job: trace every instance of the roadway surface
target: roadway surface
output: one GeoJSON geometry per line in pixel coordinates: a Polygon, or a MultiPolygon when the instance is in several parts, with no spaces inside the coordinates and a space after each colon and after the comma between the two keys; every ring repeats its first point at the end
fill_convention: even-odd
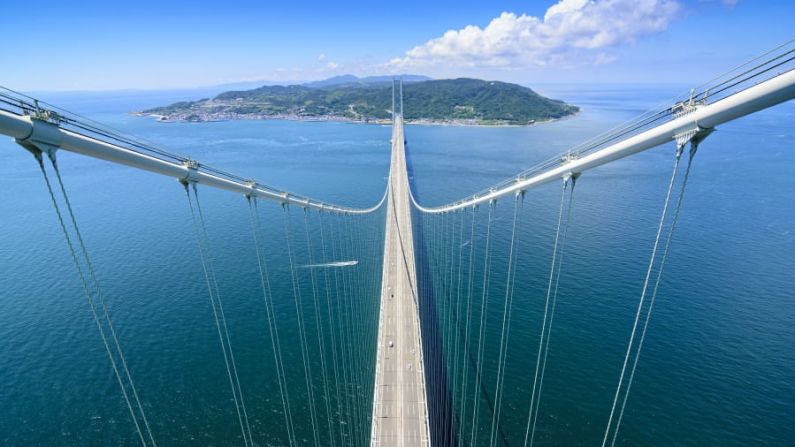
{"type": "Polygon", "coordinates": [[[417,302],[416,278],[408,180],[406,165],[402,117],[397,117],[393,126],[391,164],[387,210],[381,304],[379,320],[378,344],[371,444],[381,446],[429,446],[429,436],[423,363],[417,302]]]}

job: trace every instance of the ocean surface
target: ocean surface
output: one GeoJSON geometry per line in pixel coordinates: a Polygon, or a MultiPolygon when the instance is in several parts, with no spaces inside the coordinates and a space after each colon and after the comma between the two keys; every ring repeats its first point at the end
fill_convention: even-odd
{"type": "MultiPolygon", "coordinates": [[[[789,103],[719,127],[702,145],[696,157],[682,211],[618,439],[617,445],[792,445],[795,440],[795,156],[795,103],[789,103]]],[[[242,443],[204,282],[184,190],[175,180],[61,152],[58,159],[68,192],[155,437],[160,445],[230,445],[242,443]]],[[[0,445],[135,445],[138,440],[92,319],[38,167],[31,155],[7,138],[0,140],[0,445]]],[[[633,321],[673,161],[672,143],[586,173],[577,181],[576,198],[566,244],[536,434],[536,445],[595,445],[601,443],[633,321]]],[[[193,97],[184,92],[129,92],[41,94],[42,99],[208,164],[278,188],[345,205],[370,207],[382,198],[389,166],[390,126],[322,122],[240,121],[205,123],[160,123],[127,112],[193,97]]],[[[459,199],[562,152],[686,91],[683,87],[545,86],[540,92],[583,107],[579,115],[554,123],[518,128],[406,126],[414,189],[423,205],[436,205],[459,199]]],[[[200,191],[218,280],[256,445],[287,444],[251,233],[248,205],[243,197],[204,188],[200,191]]],[[[498,442],[504,445],[523,445],[561,186],[552,183],[526,193],[518,241],[517,271],[498,442]]],[[[282,208],[263,204],[269,262],[273,267],[274,309],[294,401],[299,444],[309,445],[312,438],[305,414],[306,399],[294,304],[283,253],[282,208]]],[[[493,219],[491,281],[486,297],[483,407],[473,425],[471,413],[458,422],[483,445],[490,436],[489,398],[494,393],[513,203],[507,199],[498,202],[493,219]]],[[[455,247],[458,220],[427,221],[428,247],[455,247]]],[[[482,254],[485,219],[481,209],[472,243],[482,254]]],[[[378,254],[360,250],[362,265],[378,264],[378,254]]],[[[475,395],[471,387],[465,394],[470,409],[475,395]]],[[[323,389],[315,366],[316,393],[323,389]]],[[[299,263],[307,252],[296,249],[299,263]]]]}

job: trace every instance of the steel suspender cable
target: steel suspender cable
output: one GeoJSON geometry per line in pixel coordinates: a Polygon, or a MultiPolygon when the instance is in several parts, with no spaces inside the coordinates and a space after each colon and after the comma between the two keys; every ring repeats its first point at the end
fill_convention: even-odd
{"type": "Polygon", "coordinates": [[[450,388],[451,384],[450,378],[451,370],[454,375],[453,362],[453,352],[455,348],[453,341],[453,336],[455,324],[454,313],[454,306],[455,284],[454,280],[455,275],[457,258],[455,254],[456,230],[455,213],[450,213],[450,237],[449,242],[450,268],[448,284],[449,292],[447,302],[447,336],[445,348],[446,358],[446,370],[445,381],[448,392],[445,396],[445,401],[447,405],[445,413],[449,429],[447,433],[447,437],[450,445],[454,444],[452,435],[453,431],[454,419],[452,416],[453,410],[454,395],[448,393],[453,393],[454,389],[450,388]]]}
{"type": "Polygon", "coordinates": [[[76,234],[90,277],[94,283],[96,291],[103,313],[104,317],[107,322],[115,346],[117,350],[122,368],[129,382],[133,397],[140,412],[148,435],[151,442],[155,444],[148,421],[146,417],[122,350],[106,304],[92,263],[89,258],[87,249],[73,211],[69,197],[66,191],[54,153],[50,152],[49,157],[53,166],[64,201],[67,207],[68,213],[76,234]]]}
{"type": "MultiPolygon", "coordinates": [[[[363,306],[362,299],[363,292],[361,284],[364,267],[361,249],[362,236],[354,237],[354,233],[353,216],[348,216],[348,226],[351,237],[351,248],[354,258],[358,261],[351,272],[354,280],[354,289],[356,292],[356,297],[353,303],[353,318],[356,323],[357,340],[365,340],[364,327],[364,322],[362,319],[362,310],[363,306]]],[[[358,396],[359,422],[359,438],[363,446],[367,441],[367,411],[364,410],[368,407],[364,403],[364,384],[365,360],[364,355],[366,351],[360,347],[357,351],[357,359],[359,363],[357,370],[359,374],[359,379],[356,386],[358,396]]]]}
{"type": "MultiPolygon", "coordinates": [[[[369,324],[369,334],[368,338],[369,342],[367,354],[368,355],[367,394],[368,398],[367,402],[367,408],[371,408],[374,395],[374,388],[375,364],[377,357],[378,324],[380,301],[380,295],[377,281],[380,276],[377,272],[378,268],[377,256],[378,246],[378,227],[377,214],[374,213],[369,219],[368,225],[369,231],[367,250],[367,256],[369,268],[368,273],[367,289],[365,295],[368,306],[368,315],[367,320],[369,324]]],[[[366,434],[370,433],[372,429],[372,413],[367,418],[368,423],[366,434]]]]}
{"type": "Polygon", "coordinates": [[[366,444],[369,434],[368,429],[369,425],[368,400],[367,391],[369,387],[369,352],[368,347],[370,340],[368,312],[367,290],[366,286],[368,267],[368,262],[365,250],[369,232],[366,228],[362,230],[363,223],[357,222],[355,218],[351,216],[351,222],[352,234],[358,234],[354,238],[356,255],[359,262],[355,267],[357,275],[357,283],[356,318],[360,325],[360,337],[362,341],[359,351],[361,370],[359,387],[360,393],[360,407],[361,435],[362,443],[366,444]]]}
{"type": "Polygon", "coordinates": [[[359,237],[355,239],[358,243],[358,252],[360,265],[359,276],[359,318],[362,324],[362,338],[363,342],[361,347],[362,369],[361,392],[362,400],[361,411],[362,429],[362,439],[365,444],[369,438],[370,414],[366,410],[372,407],[368,404],[370,400],[370,367],[371,361],[369,348],[372,341],[370,303],[369,287],[370,275],[370,260],[369,256],[370,242],[370,228],[366,220],[353,219],[354,227],[358,229],[359,237]]]}
{"type": "MultiPolygon", "coordinates": [[[[437,226],[438,240],[438,244],[436,252],[437,260],[437,271],[434,276],[436,280],[437,287],[437,291],[434,296],[435,327],[434,334],[436,345],[434,351],[434,375],[433,379],[434,383],[434,392],[433,397],[438,420],[443,417],[443,411],[441,407],[442,402],[441,395],[441,372],[443,360],[442,358],[443,354],[442,346],[443,342],[443,298],[445,291],[444,277],[446,272],[445,267],[445,239],[446,235],[445,226],[445,215],[443,212],[438,218],[437,226]]],[[[436,440],[435,444],[442,445],[442,435],[441,426],[433,434],[436,440]]]]}
{"type": "Polygon", "coordinates": [[[352,217],[352,224],[359,234],[359,237],[355,238],[358,247],[357,251],[359,259],[358,272],[359,279],[358,284],[359,295],[357,308],[358,312],[358,319],[361,323],[361,335],[363,342],[360,350],[361,354],[362,370],[360,386],[361,392],[361,417],[362,425],[361,432],[362,442],[366,444],[369,437],[370,415],[367,409],[372,407],[366,404],[371,400],[368,392],[370,388],[370,365],[369,346],[372,340],[370,329],[369,297],[368,290],[370,262],[368,252],[370,231],[365,221],[359,222],[358,219],[352,217]]]}
{"type": "MultiPolygon", "coordinates": [[[[129,411],[141,443],[146,446],[147,442],[138,420],[138,416],[133,408],[130,398],[116,360],[113,354],[104,328],[96,308],[96,304],[91,294],[85,274],[80,264],[77,252],[65,224],[61,210],[56,200],[52,186],[42,160],[41,152],[34,154],[44,178],[48,192],[70,252],[71,257],[76,268],[83,292],[87,299],[96,325],[116,378],[121,389],[123,398],[129,411]]],[[[109,327],[119,357],[138,409],[149,439],[153,446],[156,445],[142,406],[127,366],[105,304],[100,291],[98,282],[94,273],[72,209],[66,193],[54,155],[50,152],[49,157],[54,169],[75,231],[97,295],[103,310],[104,317],[109,327]]]]}
{"type": "Polygon", "coordinates": [[[331,421],[330,397],[328,387],[328,379],[324,351],[325,346],[323,342],[322,327],[320,316],[320,307],[318,299],[318,290],[317,281],[315,273],[316,268],[309,228],[309,210],[304,208],[304,217],[305,239],[306,240],[311,284],[315,317],[316,331],[322,375],[327,424],[329,436],[328,442],[333,446],[335,445],[331,421]]]}
{"type": "MultiPolygon", "coordinates": [[[[340,280],[340,275],[337,268],[334,270],[335,294],[335,311],[336,321],[340,338],[340,361],[342,372],[342,378],[343,394],[341,403],[344,407],[344,414],[340,414],[341,422],[340,420],[341,437],[343,440],[343,445],[352,445],[352,439],[350,415],[351,413],[348,388],[350,383],[348,355],[347,333],[342,314],[343,312],[342,306],[345,292],[344,286],[340,280]]],[[[337,241],[340,236],[336,228],[336,221],[338,217],[335,213],[329,216],[330,226],[329,224],[332,259],[343,259],[341,252],[337,248],[337,241]]]]}
{"type": "Polygon", "coordinates": [[[449,285],[447,280],[449,271],[448,245],[451,235],[449,229],[449,213],[443,213],[441,217],[441,235],[440,258],[441,262],[440,287],[440,293],[437,310],[439,317],[439,339],[437,373],[437,386],[438,406],[441,426],[438,431],[439,445],[446,445],[446,433],[444,429],[447,417],[446,411],[447,401],[446,397],[445,378],[446,330],[448,325],[447,318],[447,301],[449,285]]]}
{"type": "MultiPolygon", "coordinates": [[[[361,436],[360,403],[358,388],[360,371],[359,370],[358,350],[353,348],[358,341],[356,319],[353,314],[354,287],[353,272],[347,268],[343,268],[340,275],[343,287],[343,292],[341,304],[341,317],[345,327],[349,380],[347,384],[349,407],[350,441],[352,445],[360,446],[362,442],[361,436]]],[[[358,262],[354,255],[350,241],[350,235],[346,216],[341,214],[337,220],[337,224],[340,255],[341,259],[358,262]]]]}
{"type": "MultiPolygon", "coordinates": [[[[383,256],[384,242],[383,231],[385,228],[385,221],[381,215],[383,209],[373,215],[373,220],[374,236],[372,252],[372,264],[373,275],[371,291],[374,302],[372,311],[373,315],[372,323],[373,327],[373,334],[371,352],[377,355],[378,349],[378,335],[380,331],[379,325],[380,317],[382,310],[382,291],[381,291],[383,267],[383,256]]],[[[376,374],[377,362],[377,357],[374,357],[372,368],[374,379],[376,374]]],[[[372,381],[371,395],[375,399],[376,386],[375,379],[372,381]]],[[[371,431],[372,425],[376,422],[371,420],[371,431]]]]}
{"type": "MultiPolygon", "coordinates": [[[[344,303],[344,313],[348,337],[350,365],[349,373],[351,378],[350,387],[351,411],[351,415],[353,442],[356,446],[361,446],[360,430],[358,384],[359,376],[359,366],[357,350],[352,348],[358,343],[356,321],[353,315],[353,303],[354,291],[352,277],[352,272],[344,268],[342,277],[345,285],[346,291],[344,303]]],[[[346,259],[354,260],[353,254],[351,248],[346,216],[340,215],[340,231],[342,235],[341,242],[344,255],[346,259]]]]}
{"type": "MultiPolygon", "coordinates": [[[[444,239],[445,235],[444,226],[444,213],[436,218],[437,247],[435,251],[436,261],[436,271],[433,276],[436,284],[436,288],[434,292],[433,309],[435,315],[433,333],[433,340],[435,344],[433,360],[433,391],[432,398],[436,401],[434,406],[437,420],[443,416],[440,406],[441,383],[440,376],[441,372],[442,338],[441,323],[440,318],[442,302],[441,302],[444,292],[444,283],[443,279],[444,265],[444,239]]],[[[436,439],[435,444],[441,444],[441,435],[440,430],[435,430],[433,435],[436,439]]]]}
{"type": "Polygon", "coordinates": [[[510,334],[511,316],[513,293],[513,282],[516,265],[517,250],[516,246],[517,240],[517,234],[516,229],[521,220],[521,216],[520,212],[523,202],[523,195],[519,193],[515,195],[514,204],[514,208],[508,262],[508,267],[505,290],[505,295],[498,361],[497,380],[495,391],[495,402],[494,406],[495,410],[493,414],[491,428],[489,445],[494,445],[496,441],[496,436],[498,429],[500,420],[501,406],[502,384],[505,372],[505,364],[507,360],[507,347],[510,334]]]}
{"type": "Polygon", "coordinates": [[[439,386],[440,410],[442,418],[439,433],[441,445],[448,445],[448,438],[446,429],[448,422],[448,408],[449,404],[447,383],[448,373],[447,359],[449,354],[449,340],[448,335],[450,324],[450,294],[452,286],[450,279],[452,259],[450,248],[453,236],[452,227],[452,213],[444,213],[442,219],[443,240],[442,247],[442,273],[441,278],[442,294],[440,302],[440,313],[441,317],[440,338],[439,375],[438,374],[439,386]]]}
{"type": "Polygon", "coordinates": [[[58,181],[59,187],[62,193],[67,210],[83,255],[89,275],[95,286],[96,292],[105,318],[107,322],[115,346],[117,350],[122,368],[130,384],[132,393],[142,417],[147,433],[151,442],[155,444],[148,421],[146,417],[122,350],[105,302],[103,294],[92,263],[89,258],[87,249],[73,211],[69,197],[66,191],[54,152],[48,154],[58,181]]]}
{"type": "Polygon", "coordinates": [[[214,263],[212,253],[210,250],[209,239],[207,235],[205,220],[199,199],[196,183],[192,183],[197,213],[200,223],[200,227],[204,238],[206,251],[209,261],[208,265],[216,294],[216,300],[222,325],[226,340],[230,364],[237,388],[240,401],[240,406],[242,411],[249,443],[253,446],[254,442],[252,436],[248,417],[236,364],[226,319],[217,279],[214,269],[214,263]]]}
{"type": "MultiPolygon", "coordinates": [[[[440,261],[438,253],[440,242],[441,231],[439,229],[440,216],[435,216],[432,222],[431,230],[432,234],[432,255],[431,288],[428,303],[428,324],[431,346],[428,366],[429,384],[428,390],[429,408],[429,420],[436,420],[438,400],[434,396],[438,389],[436,380],[437,374],[436,369],[438,354],[438,321],[430,317],[436,313],[438,305],[439,289],[439,263],[440,261]]],[[[432,438],[431,440],[434,444],[438,443],[435,437],[437,433],[431,433],[432,438]]]]}
{"type": "MultiPolygon", "coordinates": [[[[354,440],[357,445],[363,445],[360,414],[361,410],[361,401],[359,389],[361,370],[361,364],[358,350],[350,349],[351,354],[352,376],[351,390],[352,394],[354,430],[355,436],[354,440]]],[[[346,279],[348,286],[347,307],[346,311],[347,319],[347,324],[350,329],[350,340],[351,346],[356,346],[360,340],[358,322],[354,315],[355,280],[354,276],[354,272],[349,269],[345,269],[347,274],[342,276],[346,279]]],[[[348,259],[359,261],[355,257],[350,226],[346,215],[341,215],[344,236],[343,240],[348,259]]]]}
{"type": "Polygon", "coordinates": [[[611,446],[615,444],[623,417],[624,412],[629,394],[634,378],[636,369],[647,330],[660,284],[663,272],[668,256],[671,242],[678,219],[688,180],[694,157],[698,147],[697,143],[691,143],[691,150],[689,155],[688,162],[678,196],[671,222],[669,227],[663,252],[658,270],[640,338],[625,392],[613,436],[611,446]]]}
{"type": "Polygon", "coordinates": [[[206,231],[204,222],[199,205],[196,186],[192,183],[194,195],[194,199],[191,197],[189,185],[184,183],[186,193],[189,205],[201,261],[207,286],[215,323],[220,342],[235,405],[245,445],[249,445],[248,433],[246,429],[247,421],[245,421],[238,396],[239,391],[239,381],[233,379],[234,360],[229,358],[228,332],[222,322],[223,309],[219,306],[220,297],[217,284],[212,267],[212,257],[210,256],[206,231]],[[195,210],[192,202],[195,198],[196,204],[195,210]]]}
{"type": "Polygon", "coordinates": [[[433,397],[433,392],[435,391],[434,374],[433,368],[434,368],[435,349],[436,345],[434,328],[432,324],[431,316],[434,303],[437,284],[436,283],[436,264],[438,259],[436,255],[438,233],[436,230],[437,220],[437,216],[429,217],[427,225],[428,229],[427,233],[428,237],[427,247],[428,279],[426,297],[424,305],[424,327],[425,329],[423,343],[427,346],[426,356],[426,365],[425,378],[426,384],[428,419],[432,421],[435,415],[435,409],[433,397]]]}
{"type": "MultiPolygon", "coordinates": [[[[373,272],[374,232],[371,223],[373,216],[365,216],[358,225],[363,226],[365,235],[362,248],[363,262],[364,268],[362,273],[363,277],[363,319],[365,323],[365,341],[363,352],[363,356],[365,360],[365,370],[363,386],[364,405],[363,409],[372,408],[372,399],[374,395],[373,385],[374,371],[371,355],[374,351],[373,341],[377,339],[377,332],[373,331],[373,306],[375,294],[371,294],[373,287],[373,272]]],[[[372,413],[363,412],[363,421],[365,422],[363,430],[363,437],[367,439],[372,429],[372,413]]]]}
{"type": "Polygon", "coordinates": [[[452,236],[449,226],[451,213],[442,213],[442,269],[443,267],[441,282],[442,290],[442,294],[439,306],[439,311],[441,316],[440,335],[439,363],[438,374],[439,388],[440,410],[442,418],[442,425],[439,430],[440,442],[441,445],[447,445],[447,432],[442,430],[446,427],[447,419],[447,404],[445,384],[446,367],[447,339],[446,335],[449,324],[449,307],[448,302],[450,285],[449,278],[449,251],[448,247],[452,236]]]}
{"type": "Polygon", "coordinates": [[[676,151],[675,160],[658,227],[641,293],[638,306],[634,320],[633,325],[619,379],[602,443],[602,447],[606,445],[619,396],[623,382],[628,362],[632,349],[641,313],[645,299],[653,268],[669,205],[681,158],[682,146],[679,146],[676,151]]]}
{"type": "Polygon", "coordinates": [[[462,420],[456,418],[457,410],[461,405],[456,405],[456,401],[461,395],[459,388],[459,369],[458,364],[460,350],[461,320],[461,283],[462,279],[463,245],[464,223],[465,211],[458,212],[459,218],[458,239],[456,243],[458,246],[457,276],[456,283],[456,320],[453,347],[455,351],[452,364],[454,373],[453,382],[453,394],[451,414],[450,438],[455,441],[456,431],[456,419],[460,425],[462,420]]]}
{"type": "Polygon", "coordinates": [[[358,314],[357,319],[360,323],[360,338],[363,342],[360,351],[361,366],[360,385],[361,406],[360,404],[361,434],[362,441],[365,445],[369,437],[369,412],[367,411],[370,407],[366,404],[369,400],[367,393],[369,386],[369,351],[367,347],[371,340],[369,330],[367,290],[367,274],[369,267],[366,251],[369,231],[365,228],[363,232],[359,226],[364,224],[356,221],[357,219],[351,216],[352,231],[359,233],[359,237],[355,237],[357,257],[360,263],[354,267],[358,273],[357,289],[358,293],[356,310],[358,314]]]}
{"type": "MultiPolygon", "coordinates": [[[[340,315],[343,326],[345,332],[346,360],[348,364],[348,379],[346,382],[346,394],[348,402],[348,417],[350,441],[351,445],[356,445],[359,443],[358,432],[358,412],[356,407],[355,392],[355,370],[354,355],[352,351],[352,347],[355,342],[352,330],[352,322],[350,316],[350,307],[349,303],[351,293],[348,275],[347,271],[343,269],[340,276],[342,284],[342,297],[340,305],[340,315]]],[[[339,240],[339,252],[342,259],[351,259],[347,251],[347,247],[343,225],[340,221],[344,218],[340,214],[337,218],[337,237],[339,240]]]]}
{"type": "Polygon", "coordinates": [[[490,236],[494,210],[496,206],[496,202],[492,201],[489,205],[489,210],[486,230],[483,275],[480,321],[476,367],[475,388],[475,397],[473,413],[471,441],[472,446],[477,444],[478,425],[477,427],[480,397],[481,377],[481,366],[483,355],[483,349],[485,334],[488,294],[488,287],[490,264],[490,236]]]}
{"type": "Polygon", "coordinates": [[[275,318],[272,301],[272,293],[268,271],[259,237],[261,230],[257,201],[256,197],[248,196],[248,201],[251,220],[252,231],[255,247],[262,291],[265,304],[266,314],[276,368],[277,377],[285,420],[285,425],[288,435],[288,443],[292,446],[296,445],[291,409],[289,403],[289,397],[284,370],[278,333],[278,329],[275,324],[275,318]]]}
{"type": "Polygon", "coordinates": [[[571,177],[571,187],[569,195],[568,208],[561,235],[560,246],[558,250],[558,258],[552,295],[551,307],[549,314],[549,321],[547,325],[547,333],[545,338],[546,342],[544,347],[544,351],[541,363],[541,369],[538,384],[535,412],[533,416],[533,423],[530,438],[530,443],[532,447],[540,406],[540,402],[543,386],[551,336],[552,327],[554,320],[564,253],[568,230],[574,203],[574,191],[577,177],[571,177]]]}
{"type": "MultiPolygon", "coordinates": [[[[336,333],[335,329],[331,303],[330,281],[329,268],[324,268],[324,286],[325,284],[327,314],[331,341],[332,360],[334,376],[334,385],[337,408],[337,418],[342,417],[342,406],[340,394],[338,358],[337,350],[336,333]]],[[[321,263],[328,263],[329,259],[327,256],[325,233],[324,229],[325,223],[323,219],[324,212],[318,213],[320,224],[319,222],[321,241],[321,263]]],[[[340,426],[340,439],[341,445],[344,445],[344,438],[341,431],[342,427],[340,426]]],[[[338,421],[335,425],[340,425],[338,421]]]]}
{"type": "Polygon", "coordinates": [[[315,445],[319,445],[319,436],[317,426],[316,411],[314,401],[314,392],[311,375],[311,366],[308,359],[306,335],[303,315],[302,302],[299,281],[296,270],[292,245],[292,238],[290,218],[290,209],[288,205],[283,205],[283,218],[285,235],[287,246],[287,251],[293,291],[293,295],[297,318],[297,323],[299,331],[300,345],[304,370],[305,381],[307,388],[310,413],[311,426],[315,445]]]}
{"type": "Polygon", "coordinates": [[[473,287],[474,267],[475,241],[475,232],[477,213],[478,208],[473,206],[471,217],[471,226],[469,240],[469,248],[467,282],[467,306],[464,339],[464,350],[462,362],[463,375],[462,384],[462,406],[459,418],[462,421],[459,428],[458,439],[463,442],[463,437],[464,419],[467,414],[466,410],[468,400],[467,396],[468,388],[468,383],[469,359],[470,355],[469,350],[469,334],[471,319],[471,312],[472,310],[471,303],[473,287]]]}
{"type": "MultiPolygon", "coordinates": [[[[358,377],[356,351],[352,347],[356,341],[354,325],[355,321],[351,314],[352,305],[353,287],[348,269],[343,269],[341,275],[345,292],[342,301],[343,318],[348,338],[346,344],[348,348],[349,372],[350,382],[348,383],[350,403],[351,443],[358,446],[361,445],[359,426],[358,397],[357,389],[358,377]]],[[[352,254],[348,242],[348,236],[347,227],[344,216],[340,214],[338,224],[341,252],[344,259],[353,260],[352,254]]]]}
{"type": "MultiPolygon", "coordinates": [[[[369,236],[367,252],[370,267],[368,272],[367,295],[369,310],[368,318],[370,335],[367,339],[371,341],[368,347],[368,354],[372,363],[368,367],[368,377],[375,377],[375,362],[377,358],[372,356],[378,353],[377,347],[378,333],[378,318],[381,301],[381,296],[378,284],[379,275],[378,250],[378,214],[376,213],[369,218],[371,222],[368,223],[369,232],[369,236]]],[[[368,395],[371,400],[375,397],[375,380],[368,380],[368,395]]],[[[372,431],[374,420],[371,412],[368,418],[368,433],[372,431]]],[[[372,407],[372,402],[368,400],[368,408],[372,407]]]]}
{"type": "Polygon", "coordinates": [[[564,179],[561,195],[559,210],[559,214],[554,242],[548,285],[544,308],[544,312],[535,369],[533,385],[531,395],[530,406],[524,444],[526,447],[531,438],[531,434],[530,430],[535,418],[536,396],[543,352],[544,344],[547,332],[547,327],[554,277],[563,217],[566,194],[568,185],[568,181],[564,179]]]}

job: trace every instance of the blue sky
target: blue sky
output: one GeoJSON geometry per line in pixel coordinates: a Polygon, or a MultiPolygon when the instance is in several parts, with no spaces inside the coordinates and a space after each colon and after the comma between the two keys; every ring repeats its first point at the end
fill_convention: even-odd
{"type": "Polygon", "coordinates": [[[576,82],[700,82],[795,36],[795,1],[755,0],[597,0],[393,2],[353,1],[296,2],[228,1],[205,5],[201,2],[159,1],[12,2],[4,6],[0,21],[4,42],[0,51],[0,85],[21,90],[101,90],[130,88],[153,89],[187,88],[253,80],[313,80],[346,73],[361,75],[409,72],[438,77],[469,76],[523,83],[576,82]]]}

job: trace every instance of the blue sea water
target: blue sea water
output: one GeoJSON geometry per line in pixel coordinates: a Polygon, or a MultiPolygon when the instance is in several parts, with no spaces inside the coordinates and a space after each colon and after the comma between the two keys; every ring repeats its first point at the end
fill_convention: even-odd
{"type": "MultiPolygon", "coordinates": [[[[795,201],[794,104],[789,103],[722,126],[703,143],[697,158],[617,445],[790,445],[795,439],[795,276],[795,201]]],[[[228,445],[241,442],[214,328],[184,192],[177,181],[61,152],[58,160],[137,386],[160,444],[228,445]]],[[[40,174],[31,156],[8,139],[0,139],[0,384],[0,443],[11,445],[134,445],[137,439],[80,288],[40,174]]],[[[577,183],[576,202],[567,241],[536,438],[539,445],[593,445],[602,441],[674,157],[671,144],[584,174],[577,183]]],[[[245,121],[194,124],[158,123],[126,112],[183,99],[184,93],[49,94],[44,99],[203,162],[284,189],[347,205],[368,206],[380,200],[389,166],[390,127],[323,122],[245,121]]],[[[549,86],[542,92],[584,107],[578,116],[554,123],[522,128],[406,126],[416,192],[423,204],[440,204],[477,191],[633,117],[682,91],[675,87],[638,88],[549,86]]],[[[201,190],[222,295],[256,442],[262,446],[286,443],[245,199],[225,192],[201,190]]],[[[501,423],[504,444],[522,445],[561,185],[548,185],[527,193],[524,203],[501,423]]],[[[305,392],[288,272],[282,261],[281,208],[268,204],[263,209],[274,279],[274,304],[285,347],[287,375],[297,394],[305,392]]],[[[512,204],[510,200],[498,203],[493,228],[492,286],[489,290],[483,382],[487,395],[494,390],[512,204]]],[[[301,444],[310,444],[304,396],[295,394],[301,444]]],[[[475,424],[480,443],[488,439],[492,415],[484,408],[475,424]]],[[[483,251],[483,214],[473,244],[483,251]]],[[[454,222],[439,220],[434,228],[454,228],[454,222]]],[[[459,421],[469,431],[473,425],[471,415],[459,421]]],[[[437,230],[429,245],[444,243],[437,230]]]]}

